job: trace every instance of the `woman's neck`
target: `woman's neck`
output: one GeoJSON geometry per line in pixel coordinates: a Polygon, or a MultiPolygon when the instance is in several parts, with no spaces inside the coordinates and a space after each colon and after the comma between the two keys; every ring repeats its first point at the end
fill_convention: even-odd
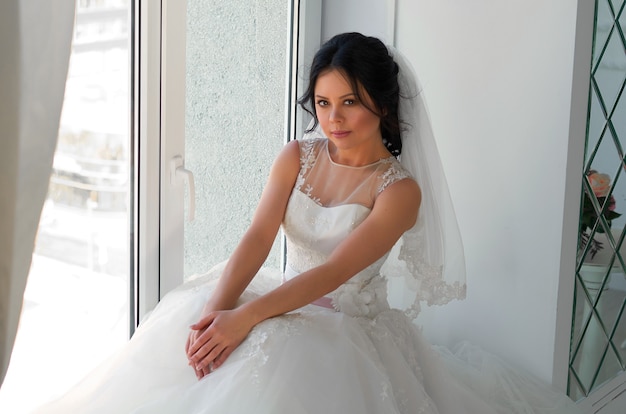
{"type": "Polygon", "coordinates": [[[357,147],[345,149],[340,149],[332,143],[332,141],[328,140],[328,153],[331,159],[334,163],[353,167],[359,167],[369,165],[375,163],[380,160],[391,157],[392,155],[385,147],[382,141],[379,143],[372,143],[372,145],[362,145],[357,147]]]}

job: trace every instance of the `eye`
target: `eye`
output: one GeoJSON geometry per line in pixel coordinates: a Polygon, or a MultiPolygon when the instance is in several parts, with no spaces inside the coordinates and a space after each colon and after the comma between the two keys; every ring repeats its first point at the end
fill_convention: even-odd
{"type": "Polygon", "coordinates": [[[346,99],[344,102],[344,104],[349,105],[353,105],[357,102],[356,101],[355,99],[346,99]]]}
{"type": "Polygon", "coordinates": [[[321,107],[324,107],[328,105],[328,101],[320,99],[320,100],[317,101],[316,104],[321,107]]]}

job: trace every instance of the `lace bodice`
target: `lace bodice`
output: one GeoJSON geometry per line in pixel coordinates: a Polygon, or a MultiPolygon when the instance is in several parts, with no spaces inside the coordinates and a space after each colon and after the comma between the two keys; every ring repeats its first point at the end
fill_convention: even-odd
{"type": "MultiPolygon", "coordinates": [[[[324,263],[337,245],[343,240],[368,216],[378,195],[391,184],[410,176],[393,156],[362,167],[350,167],[334,163],[329,156],[326,139],[300,140],[301,160],[301,169],[295,186],[290,197],[283,223],[283,227],[287,240],[287,269],[284,277],[288,279],[299,273],[324,263]]],[[[357,274],[329,295],[335,309],[353,316],[374,316],[381,311],[389,308],[387,301],[386,281],[380,274],[380,269],[386,259],[386,255],[357,274]]]]}

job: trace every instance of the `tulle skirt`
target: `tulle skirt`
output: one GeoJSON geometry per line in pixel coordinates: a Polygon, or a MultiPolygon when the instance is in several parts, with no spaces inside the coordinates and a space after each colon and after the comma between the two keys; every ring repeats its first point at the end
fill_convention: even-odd
{"type": "MultiPolygon", "coordinates": [[[[37,413],[143,413],[296,414],[303,413],[414,414],[575,413],[577,408],[570,400],[529,375],[515,371],[496,358],[468,344],[463,344],[454,354],[444,349],[434,348],[425,342],[419,330],[403,313],[394,310],[384,311],[372,319],[352,317],[321,307],[310,305],[285,315],[269,319],[257,325],[221,367],[198,381],[188,363],[184,350],[190,325],[198,320],[202,308],[213,290],[223,267],[221,265],[169,293],[139,328],[126,346],[84,379],[63,397],[40,408],[37,413]]],[[[281,281],[277,272],[263,270],[240,299],[245,301],[263,293],[281,281]]]]}

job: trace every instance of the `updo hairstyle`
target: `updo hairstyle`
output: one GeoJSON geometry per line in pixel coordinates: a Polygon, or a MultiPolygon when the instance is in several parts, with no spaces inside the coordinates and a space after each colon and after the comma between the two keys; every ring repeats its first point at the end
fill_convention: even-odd
{"type": "Polygon", "coordinates": [[[341,72],[350,83],[355,94],[361,103],[381,119],[381,135],[388,150],[396,157],[400,155],[402,148],[402,144],[400,136],[400,122],[398,118],[399,89],[397,77],[398,73],[398,66],[390,55],[386,46],[378,38],[365,36],[359,33],[344,33],[335,36],[321,46],[314,58],[310,70],[308,88],[298,102],[302,108],[313,116],[315,122],[309,132],[316,128],[318,123],[315,107],[315,87],[318,77],[327,71],[335,69],[341,72]],[[367,92],[374,104],[374,108],[368,106],[360,94],[361,89],[359,85],[367,92]]]}

